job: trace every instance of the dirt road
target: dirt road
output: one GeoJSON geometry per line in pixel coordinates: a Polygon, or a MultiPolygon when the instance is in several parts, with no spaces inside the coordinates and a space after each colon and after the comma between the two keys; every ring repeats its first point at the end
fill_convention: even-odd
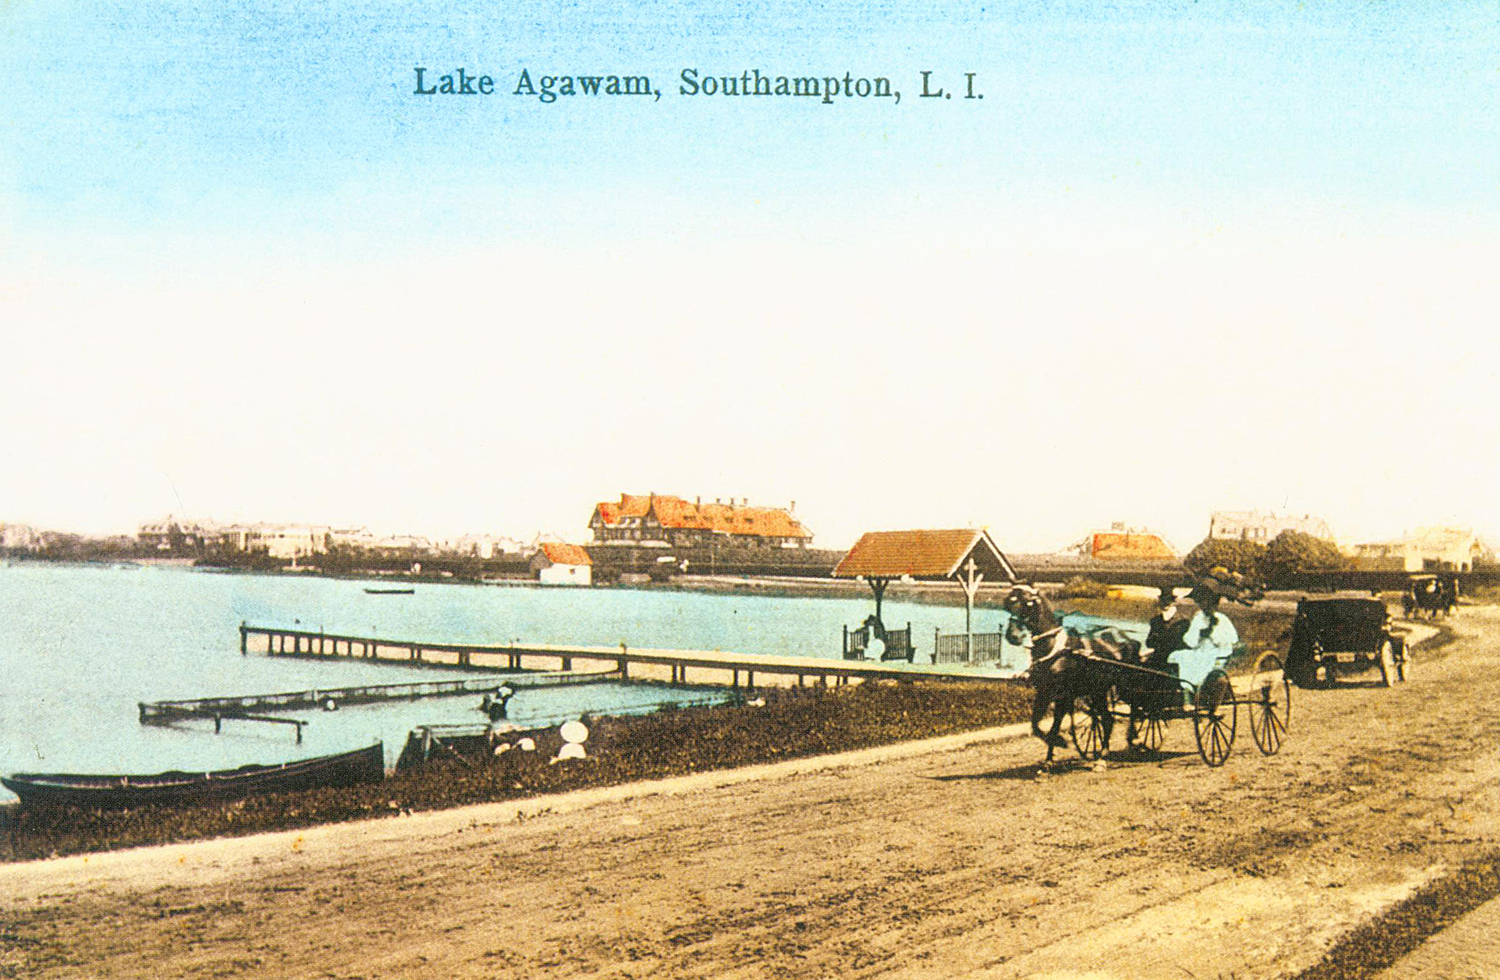
{"type": "Polygon", "coordinates": [[[1167,759],[1036,774],[1041,744],[1027,737],[981,742],[946,751],[867,753],[863,764],[645,797],[563,801],[518,822],[514,805],[211,843],[0,868],[0,976],[452,978],[459,977],[866,977],[1243,978],[1285,976],[1313,962],[1337,935],[1476,850],[1499,842],[1500,610],[1472,609],[1455,621],[1463,637],[1441,660],[1418,663],[1413,681],[1389,691],[1375,686],[1295,693],[1290,737],[1281,756],[1261,758],[1242,717],[1234,755],[1223,769],[1209,769],[1197,757],[1189,724],[1167,731],[1167,759]]]}

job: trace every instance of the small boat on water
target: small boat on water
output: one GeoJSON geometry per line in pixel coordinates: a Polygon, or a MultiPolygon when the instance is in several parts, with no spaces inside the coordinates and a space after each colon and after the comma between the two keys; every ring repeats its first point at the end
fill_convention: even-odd
{"type": "Polygon", "coordinates": [[[363,590],[368,594],[377,595],[409,595],[414,594],[415,589],[412,587],[393,587],[389,588],[371,587],[367,587],[363,590]]]}
{"type": "Polygon", "coordinates": [[[235,769],[201,773],[172,771],[149,775],[93,775],[18,773],[0,779],[0,783],[20,797],[23,807],[74,806],[101,809],[116,809],[146,805],[182,805],[212,803],[274,793],[381,781],[384,777],[383,743],[379,743],[357,750],[274,765],[247,765],[235,769]]]}

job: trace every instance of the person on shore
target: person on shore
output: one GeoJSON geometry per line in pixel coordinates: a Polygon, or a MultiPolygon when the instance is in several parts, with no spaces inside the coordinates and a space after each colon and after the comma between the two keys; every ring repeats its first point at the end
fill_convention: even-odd
{"type": "Polygon", "coordinates": [[[1229,656],[1238,640],[1237,631],[1226,615],[1218,611],[1223,594],[1222,588],[1216,579],[1208,578],[1195,585],[1187,597],[1199,607],[1189,622],[1180,649],[1169,655],[1168,662],[1177,665],[1180,678],[1198,688],[1221,659],[1229,656]]]}
{"type": "Polygon", "coordinates": [[[514,694],[514,689],[507,685],[500,685],[492,695],[486,694],[482,700],[480,707],[492,722],[498,721],[507,717],[508,707],[508,702],[514,694]]]}
{"type": "Polygon", "coordinates": [[[872,614],[864,623],[866,631],[866,644],[863,655],[865,659],[874,660],[883,660],[886,649],[885,633],[883,625],[879,619],[872,614]]]}

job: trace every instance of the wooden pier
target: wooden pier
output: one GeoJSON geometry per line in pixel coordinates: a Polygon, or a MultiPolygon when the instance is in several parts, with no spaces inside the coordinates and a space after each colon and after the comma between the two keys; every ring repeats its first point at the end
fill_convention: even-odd
{"type": "Polygon", "coordinates": [[[514,689],[555,687],[619,680],[621,675],[613,670],[542,672],[507,672],[502,680],[495,677],[335,688],[319,688],[294,692],[137,703],[141,724],[167,724],[184,719],[213,719],[217,733],[226,719],[292,725],[296,727],[297,741],[302,742],[302,729],[308,721],[263,714],[268,711],[334,707],[448,696],[485,694],[493,691],[503,683],[514,689]]]}
{"type": "Polygon", "coordinates": [[[846,684],[855,680],[977,680],[998,682],[1012,679],[994,672],[957,664],[914,664],[713,651],[678,650],[613,646],[577,646],[525,643],[497,644],[464,644],[356,636],[318,631],[241,624],[241,652],[310,658],[347,658],[492,672],[537,669],[573,672],[576,663],[609,668],[618,680],[652,679],[680,685],[697,684],[751,688],[770,679],[779,684],[846,684]]]}

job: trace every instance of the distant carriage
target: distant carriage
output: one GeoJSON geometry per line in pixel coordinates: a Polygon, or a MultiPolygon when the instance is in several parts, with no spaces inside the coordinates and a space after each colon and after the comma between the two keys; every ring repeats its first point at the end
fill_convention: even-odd
{"type": "Polygon", "coordinates": [[[1457,574],[1419,574],[1410,577],[1403,595],[1403,608],[1407,618],[1416,618],[1425,613],[1430,618],[1436,618],[1437,614],[1451,615],[1457,604],[1459,589],[1457,574]]]}
{"type": "Polygon", "coordinates": [[[1341,598],[1311,599],[1303,598],[1298,604],[1286,661],[1287,674],[1298,686],[1307,688],[1329,686],[1343,674],[1361,672],[1377,666],[1387,687],[1408,678],[1410,664],[1405,636],[1394,627],[1385,604],[1374,598],[1341,598]]]}

